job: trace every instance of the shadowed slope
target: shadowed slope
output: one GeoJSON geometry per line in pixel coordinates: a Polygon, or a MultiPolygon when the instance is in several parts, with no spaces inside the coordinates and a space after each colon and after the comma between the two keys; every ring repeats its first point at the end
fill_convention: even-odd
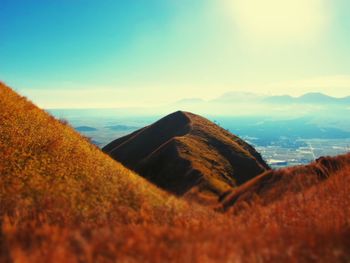
{"type": "Polygon", "coordinates": [[[153,124],[112,142],[106,146],[103,150],[114,158],[164,189],[179,195],[187,194],[196,196],[198,192],[209,192],[215,196],[220,196],[226,191],[245,182],[268,169],[267,165],[253,147],[215,124],[204,118],[191,113],[179,111],[167,116],[153,124]]]}
{"type": "Polygon", "coordinates": [[[0,220],[2,215],[28,212],[31,216],[43,213],[51,220],[61,223],[80,221],[101,221],[105,220],[114,221],[139,221],[148,212],[145,212],[146,207],[151,211],[153,216],[149,216],[148,220],[161,220],[161,214],[166,215],[169,208],[169,215],[184,205],[181,201],[176,200],[113,160],[102,152],[68,125],[63,124],[18,95],[9,88],[0,83],[0,205],[0,220]]]}
{"type": "Polygon", "coordinates": [[[334,157],[321,157],[311,164],[303,166],[299,166],[268,171],[260,175],[236,189],[223,200],[223,208],[227,209],[232,206],[239,210],[241,204],[244,204],[257,202],[266,205],[279,200],[287,193],[298,193],[328,178],[339,171],[349,171],[350,163],[350,153],[334,157]]]}

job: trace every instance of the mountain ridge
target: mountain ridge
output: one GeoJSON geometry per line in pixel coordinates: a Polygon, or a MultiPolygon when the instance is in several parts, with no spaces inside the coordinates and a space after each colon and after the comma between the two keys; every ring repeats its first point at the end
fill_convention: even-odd
{"type": "Polygon", "coordinates": [[[350,96],[340,98],[331,96],[318,92],[309,92],[311,93],[307,93],[300,96],[294,97],[289,95],[273,96],[268,97],[264,99],[264,102],[271,103],[279,103],[283,104],[287,103],[304,104],[341,104],[350,103],[350,96]]]}
{"type": "Polygon", "coordinates": [[[164,117],[158,121],[135,132],[112,142],[102,149],[114,158],[159,186],[178,195],[183,195],[196,186],[204,191],[211,191],[217,196],[235,186],[268,169],[268,165],[264,162],[260,154],[256,152],[254,148],[242,140],[217,125],[202,117],[185,111],[177,111],[164,117]]]}
{"type": "MultiPolygon", "coordinates": [[[[328,103],[333,104],[340,103],[338,104],[350,103],[350,96],[338,97],[331,96],[320,92],[311,92],[303,94],[299,96],[293,96],[285,94],[279,95],[269,95],[259,94],[247,92],[227,92],[220,96],[211,100],[203,100],[199,98],[194,99],[192,98],[185,98],[179,101],[186,101],[188,105],[194,102],[194,104],[207,103],[230,103],[234,102],[239,103],[278,103],[297,103],[313,104],[328,103]]],[[[180,107],[182,105],[179,103],[180,107]]]]}
{"type": "Polygon", "coordinates": [[[350,167],[350,153],[343,154],[333,157],[328,156],[320,157],[310,164],[283,168],[280,169],[267,171],[247,182],[226,195],[222,202],[222,208],[225,210],[232,209],[239,210],[242,208],[242,204],[250,204],[257,201],[263,205],[269,205],[280,200],[286,192],[297,194],[317,184],[326,180],[333,175],[350,167]]]}

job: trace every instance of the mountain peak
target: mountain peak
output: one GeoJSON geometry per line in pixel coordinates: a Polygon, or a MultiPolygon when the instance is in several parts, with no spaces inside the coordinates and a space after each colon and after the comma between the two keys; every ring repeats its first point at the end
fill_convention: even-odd
{"type": "Polygon", "coordinates": [[[191,118],[191,114],[188,112],[180,110],[177,111],[172,113],[164,117],[157,122],[157,123],[161,123],[166,121],[170,121],[174,122],[173,125],[186,124],[190,123],[191,121],[190,116],[191,118]]]}
{"type": "Polygon", "coordinates": [[[177,111],[164,117],[158,121],[133,133],[118,139],[107,145],[103,150],[115,159],[162,188],[178,195],[185,195],[195,197],[196,201],[205,192],[216,199],[232,188],[243,183],[268,169],[267,165],[252,146],[210,121],[198,115],[183,111],[177,111]]]}

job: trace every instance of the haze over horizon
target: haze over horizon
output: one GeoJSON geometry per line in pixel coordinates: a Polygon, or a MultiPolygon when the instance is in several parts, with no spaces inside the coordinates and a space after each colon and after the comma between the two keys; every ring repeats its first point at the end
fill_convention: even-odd
{"type": "Polygon", "coordinates": [[[184,0],[116,1],[108,0],[100,3],[90,0],[48,2],[43,0],[17,1],[2,0],[0,4],[0,80],[10,85],[43,108],[92,108],[157,106],[188,98],[214,99],[228,92],[243,91],[262,94],[299,96],[311,92],[318,92],[337,97],[348,97],[350,88],[350,31],[350,3],[344,0],[329,1],[325,0],[264,0],[222,0],[218,1],[196,0],[189,2],[184,0]]]}

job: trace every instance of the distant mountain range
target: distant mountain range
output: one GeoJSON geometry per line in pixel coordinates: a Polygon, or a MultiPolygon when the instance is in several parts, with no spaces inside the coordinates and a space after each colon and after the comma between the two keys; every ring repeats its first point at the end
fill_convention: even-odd
{"type": "Polygon", "coordinates": [[[97,131],[97,129],[93,127],[87,126],[79,126],[74,128],[76,129],[76,130],[80,132],[88,132],[97,131]]]}
{"type": "Polygon", "coordinates": [[[341,98],[332,97],[321,93],[308,93],[298,97],[293,97],[288,95],[278,96],[273,96],[267,97],[262,101],[266,103],[288,104],[342,104],[350,104],[350,96],[345,97],[341,98]]]}
{"type": "Polygon", "coordinates": [[[223,104],[233,103],[237,103],[274,104],[332,104],[337,104],[341,105],[348,104],[350,105],[350,96],[339,98],[326,95],[322,93],[307,93],[303,95],[298,97],[294,97],[289,95],[282,95],[272,96],[252,93],[246,92],[228,92],[217,98],[212,100],[206,101],[199,98],[183,99],[177,102],[178,105],[184,105],[205,103],[214,104],[225,103],[223,104]]]}
{"type": "Polygon", "coordinates": [[[246,92],[228,92],[215,99],[214,99],[209,102],[220,103],[229,103],[233,102],[238,103],[260,102],[266,98],[266,96],[264,95],[246,92]]]}
{"type": "Polygon", "coordinates": [[[140,128],[139,127],[124,125],[123,125],[117,124],[119,125],[114,125],[106,126],[104,127],[114,131],[128,131],[136,129],[140,128]]]}

